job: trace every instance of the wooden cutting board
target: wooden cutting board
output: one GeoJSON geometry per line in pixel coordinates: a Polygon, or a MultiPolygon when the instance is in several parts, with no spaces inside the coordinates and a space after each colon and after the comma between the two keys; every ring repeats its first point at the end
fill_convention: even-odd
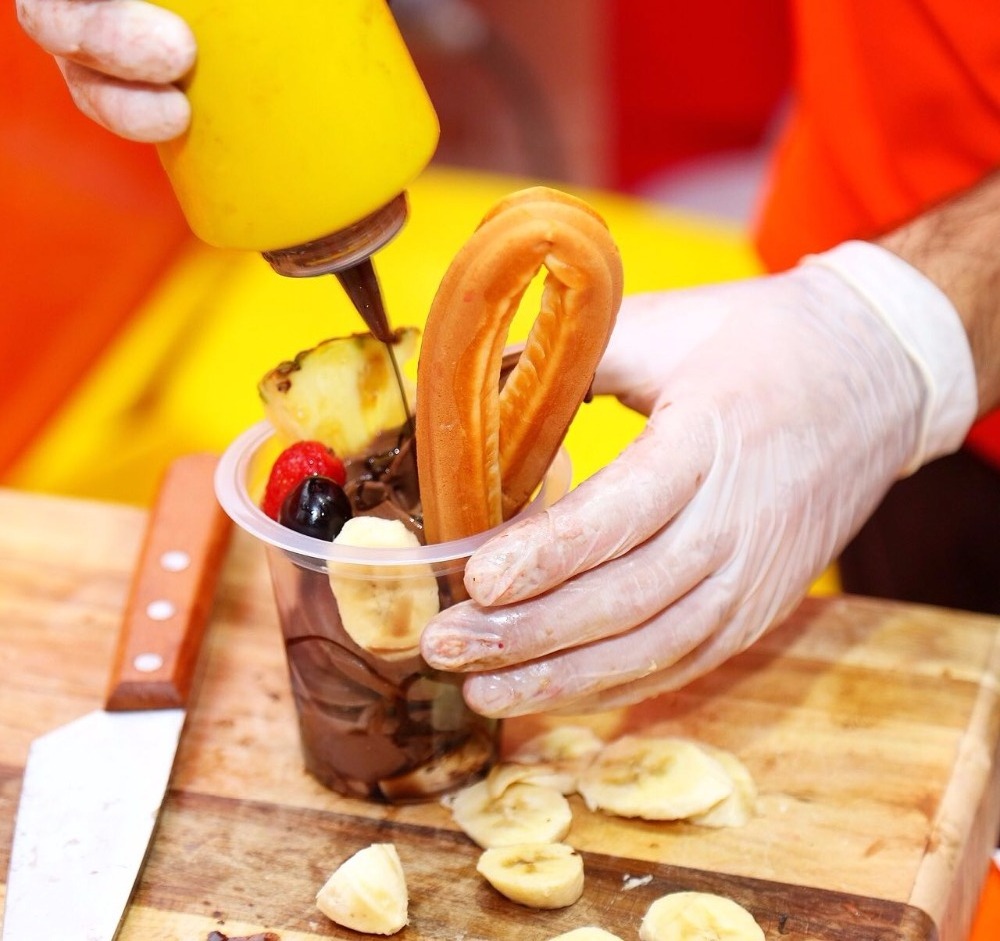
{"type": "MultiPolygon", "coordinates": [[[[363,937],[329,923],[313,906],[315,892],[342,859],[373,840],[395,842],[410,881],[411,922],[398,939],[545,939],[582,924],[598,924],[632,940],[647,904],[663,892],[691,888],[724,894],[749,907],[771,939],[964,941],[1000,823],[1000,619],[854,598],[814,599],[745,654],[683,691],[630,709],[583,718],[602,735],[652,729],[690,736],[734,751],[745,761],[760,787],[759,813],[746,827],[724,830],[624,820],[587,812],[576,797],[570,842],[583,852],[588,877],[578,905],[556,912],[535,913],[501,899],[474,874],[477,852],[438,803],[392,808],[334,797],[303,772],[283,654],[262,553],[239,533],[233,541],[201,665],[199,683],[155,841],[120,936],[121,941],[206,941],[214,932],[234,938],[270,931],[283,941],[363,937]]],[[[0,875],[5,875],[23,764],[31,739],[100,705],[118,623],[145,522],[141,510],[0,491],[0,875]]],[[[559,718],[509,721],[504,730],[508,746],[516,743],[559,718]]]]}

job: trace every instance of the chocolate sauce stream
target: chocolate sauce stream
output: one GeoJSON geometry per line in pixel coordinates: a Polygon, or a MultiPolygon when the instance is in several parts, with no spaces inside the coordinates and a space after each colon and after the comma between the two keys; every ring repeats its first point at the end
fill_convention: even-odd
{"type": "Polygon", "coordinates": [[[395,352],[394,345],[386,342],[386,348],[390,359],[406,418],[400,431],[397,448],[401,448],[405,440],[414,435],[414,418],[407,398],[405,385],[395,352]]]}
{"type": "Polygon", "coordinates": [[[378,279],[371,256],[353,266],[334,272],[343,289],[374,337],[385,344],[389,355],[406,418],[400,440],[407,434],[412,434],[413,418],[407,398],[403,379],[394,349],[395,335],[390,326],[386,312],[378,279]]]}
{"type": "Polygon", "coordinates": [[[371,332],[377,339],[388,345],[393,339],[393,333],[389,325],[376,272],[372,260],[368,257],[351,267],[333,272],[349,298],[371,332]]]}

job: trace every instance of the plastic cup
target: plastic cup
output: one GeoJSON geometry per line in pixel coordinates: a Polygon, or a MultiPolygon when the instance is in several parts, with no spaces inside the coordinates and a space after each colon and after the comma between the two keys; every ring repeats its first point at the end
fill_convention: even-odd
{"type": "MultiPolygon", "coordinates": [[[[252,495],[253,484],[264,478],[274,453],[272,427],[264,421],[240,435],[223,454],[216,473],[216,492],[223,507],[237,524],[265,545],[285,650],[305,766],[321,783],[340,794],[396,803],[430,799],[473,781],[497,760],[499,724],[468,709],[461,694],[462,676],[430,669],[415,649],[377,654],[356,642],[356,619],[367,592],[425,593],[436,585],[441,609],[451,604],[469,555],[499,529],[453,542],[396,550],[342,546],[300,534],[265,516],[252,495]]],[[[533,514],[549,506],[570,488],[571,470],[567,453],[559,452],[537,495],[521,515],[533,514]]]]}

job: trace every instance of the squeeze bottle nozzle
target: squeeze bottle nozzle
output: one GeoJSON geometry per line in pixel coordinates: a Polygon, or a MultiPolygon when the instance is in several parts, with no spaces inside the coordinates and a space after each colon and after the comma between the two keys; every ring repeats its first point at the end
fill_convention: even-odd
{"type": "Polygon", "coordinates": [[[186,19],[198,43],[197,63],[180,84],[191,102],[192,122],[183,136],[158,145],[160,156],[189,225],[199,238],[217,247],[258,251],[280,273],[296,277],[335,273],[372,332],[384,339],[390,333],[370,256],[398,233],[407,218],[406,189],[431,160],[440,134],[436,114],[385,0],[299,0],[292,5],[241,0],[155,0],[186,19]]]}

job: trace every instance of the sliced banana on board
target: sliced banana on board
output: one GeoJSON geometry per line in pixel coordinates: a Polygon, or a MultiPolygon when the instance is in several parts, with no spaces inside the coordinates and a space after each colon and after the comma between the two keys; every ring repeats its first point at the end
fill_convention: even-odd
{"type": "Polygon", "coordinates": [[[702,826],[716,828],[744,826],[756,813],[757,799],[757,786],[751,774],[744,764],[731,752],[706,744],[699,744],[709,755],[717,760],[725,770],[733,783],[733,790],[731,794],[706,812],[688,817],[689,822],[702,826]]]}
{"type": "MultiPolygon", "coordinates": [[[[437,581],[430,565],[340,565],[330,563],[329,582],[337,603],[344,630],[360,648],[387,659],[397,659],[414,655],[419,648],[420,636],[426,624],[440,609],[437,581]]],[[[359,516],[348,520],[333,544],[372,548],[409,549],[420,547],[419,539],[401,521],[359,516]]]]}
{"type": "Polygon", "coordinates": [[[503,762],[492,768],[486,780],[492,797],[497,798],[512,784],[519,783],[531,784],[555,790],[566,796],[576,793],[577,774],[566,771],[560,771],[550,764],[523,764],[503,762]]]}
{"type": "Polygon", "coordinates": [[[476,869],[497,891],[516,903],[538,909],[552,909],[568,907],[580,899],[584,886],[584,871],[582,858],[570,845],[562,843],[522,843],[513,845],[492,847],[481,853],[476,869]]]}
{"type": "Polygon", "coordinates": [[[455,823],[479,846],[486,848],[524,843],[557,843],[568,834],[572,821],[572,810],[566,798],[557,789],[519,782],[511,784],[495,797],[491,793],[488,778],[457,792],[448,801],[455,823]]]}
{"type": "Polygon", "coordinates": [[[604,747],[604,741],[588,726],[567,724],[555,726],[525,741],[509,756],[509,760],[520,763],[547,763],[558,764],[566,762],[588,761],[604,747]]]}
{"type": "Polygon", "coordinates": [[[749,912],[731,899],[709,893],[691,891],[668,894],[654,901],[649,907],[640,925],[639,936],[642,941],[765,941],[765,934],[749,912]]]}
{"type": "Polygon", "coordinates": [[[734,790],[733,782],[720,762],[693,742],[681,738],[626,735],[606,745],[580,775],[578,788],[588,808],[627,817],[638,817],[651,820],[678,820],[706,812],[728,797],[734,790]]]}
{"type": "MultiPolygon", "coordinates": [[[[492,738],[485,733],[472,735],[463,743],[404,774],[378,781],[379,791],[390,802],[405,802],[426,799],[462,785],[478,777],[478,773],[491,761],[495,752],[495,744],[492,738]]],[[[448,792],[441,800],[447,805],[454,796],[448,792]]]]}
{"type": "Polygon", "coordinates": [[[402,865],[395,846],[390,843],[370,844],[346,860],[337,868],[317,894],[316,903],[321,912],[337,924],[354,930],[373,934],[390,935],[400,931],[408,922],[408,892],[402,865]]]}
{"type": "Polygon", "coordinates": [[[494,782],[495,786],[504,786],[516,780],[557,788],[566,796],[576,792],[579,775],[605,744],[590,727],[574,725],[554,727],[530,739],[517,748],[499,768],[503,772],[498,774],[494,782]]]}

